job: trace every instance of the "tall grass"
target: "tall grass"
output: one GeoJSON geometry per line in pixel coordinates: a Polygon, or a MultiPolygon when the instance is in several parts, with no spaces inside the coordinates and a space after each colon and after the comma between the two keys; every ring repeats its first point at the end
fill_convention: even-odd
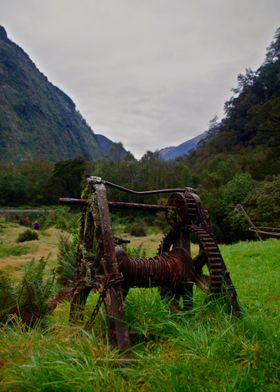
{"type": "MultiPolygon", "coordinates": [[[[162,302],[156,289],[131,289],[126,301],[126,313],[129,329],[134,332],[132,339],[135,363],[118,364],[118,350],[109,346],[105,325],[105,314],[103,308],[92,331],[86,332],[78,326],[68,326],[69,303],[60,304],[53,316],[49,316],[46,326],[22,333],[20,322],[16,318],[13,325],[2,325],[0,337],[0,374],[2,378],[0,389],[6,391],[143,391],[280,391],[280,319],[279,310],[280,286],[279,241],[270,240],[260,243],[242,243],[223,248],[223,253],[238,292],[244,318],[238,319],[227,314],[222,304],[208,300],[197,290],[195,294],[193,311],[173,315],[166,304],[162,302]]],[[[94,295],[87,310],[89,315],[96,299],[94,295]]]]}

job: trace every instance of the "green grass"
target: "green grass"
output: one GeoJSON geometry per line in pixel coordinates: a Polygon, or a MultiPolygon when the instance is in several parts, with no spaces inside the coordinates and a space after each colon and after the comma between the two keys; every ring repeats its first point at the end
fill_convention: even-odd
{"type": "Polygon", "coordinates": [[[0,258],[2,258],[10,256],[19,256],[27,254],[30,252],[32,247],[29,245],[4,245],[0,243],[0,258]]]}
{"type": "MultiPolygon", "coordinates": [[[[237,319],[225,313],[222,304],[207,301],[203,293],[197,290],[195,294],[193,311],[173,315],[162,301],[156,289],[131,289],[126,302],[126,312],[129,329],[139,333],[132,338],[133,353],[138,363],[119,366],[114,361],[118,356],[117,350],[110,347],[106,333],[104,309],[100,314],[92,331],[86,332],[78,326],[70,326],[67,321],[69,304],[65,303],[58,307],[56,312],[35,329],[23,332],[21,323],[15,318],[12,323],[1,327],[0,343],[0,390],[9,391],[168,391],[280,391],[280,317],[279,313],[280,293],[280,241],[270,240],[262,242],[241,243],[221,248],[238,293],[243,312],[243,319],[237,319]]],[[[92,296],[87,311],[88,316],[96,300],[96,296],[92,296]]]]}

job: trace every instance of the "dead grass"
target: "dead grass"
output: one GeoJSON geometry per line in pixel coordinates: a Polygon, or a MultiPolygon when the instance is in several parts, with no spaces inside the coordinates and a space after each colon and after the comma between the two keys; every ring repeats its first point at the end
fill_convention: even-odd
{"type": "MultiPolygon", "coordinates": [[[[39,233],[39,240],[27,241],[30,250],[28,253],[18,256],[8,256],[0,258],[0,270],[12,273],[13,277],[18,278],[22,275],[21,267],[33,258],[38,259],[42,257],[49,257],[50,261],[50,266],[54,266],[58,251],[57,247],[60,235],[64,232],[55,228],[51,228],[47,230],[39,233]]],[[[1,224],[0,239],[0,248],[2,244],[6,246],[15,246],[18,235],[26,229],[25,227],[17,224],[10,223],[1,224]]],[[[25,246],[26,242],[22,244],[18,244],[18,246],[25,246]]]]}
{"type": "MultiPolygon", "coordinates": [[[[150,257],[156,255],[159,248],[161,242],[163,238],[163,234],[159,233],[154,233],[156,234],[151,234],[147,236],[143,236],[139,237],[132,236],[125,234],[121,236],[124,238],[130,240],[130,242],[129,246],[132,248],[137,248],[141,246],[142,244],[142,248],[147,250],[147,256],[150,257]]],[[[191,244],[191,252],[193,256],[197,254],[199,248],[197,244],[191,244]]]]}
{"type": "Polygon", "coordinates": [[[124,233],[123,238],[130,240],[130,242],[129,246],[132,248],[139,248],[141,245],[143,249],[147,249],[148,251],[148,256],[152,256],[156,254],[161,241],[163,237],[163,235],[159,233],[155,233],[157,234],[152,234],[148,236],[144,236],[138,237],[132,236],[125,234],[124,233]]]}

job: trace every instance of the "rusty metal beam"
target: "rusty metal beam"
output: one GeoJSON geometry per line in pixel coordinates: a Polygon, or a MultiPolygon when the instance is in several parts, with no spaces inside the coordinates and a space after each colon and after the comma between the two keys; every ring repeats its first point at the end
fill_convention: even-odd
{"type": "Polygon", "coordinates": [[[159,194],[168,193],[179,192],[183,192],[187,191],[191,192],[195,192],[195,190],[194,189],[189,187],[181,188],[161,189],[145,191],[138,191],[132,190],[130,189],[108,181],[102,180],[100,179],[102,183],[109,186],[124,192],[140,196],[145,196],[159,194]]]}
{"type": "MultiPolygon", "coordinates": [[[[145,210],[151,212],[156,212],[172,210],[176,210],[176,207],[172,206],[159,205],[153,204],[133,203],[121,202],[109,201],[108,204],[110,209],[124,209],[145,210]]],[[[64,198],[60,198],[59,201],[62,204],[64,204],[82,206],[80,207],[85,206],[89,204],[88,200],[84,199],[64,198]]]]}
{"type": "Polygon", "coordinates": [[[70,198],[59,198],[59,203],[63,204],[72,205],[76,205],[81,207],[86,206],[90,205],[89,204],[88,200],[84,199],[70,198]]]}
{"type": "Polygon", "coordinates": [[[171,209],[175,210],[176,208],[163,205],[144,204],[136,203],[116,202],[109,202],[109,208],[112,209],[128,209],[141,210],[145,210],[150,212],[154,212],[167,211],[171,209]]]}

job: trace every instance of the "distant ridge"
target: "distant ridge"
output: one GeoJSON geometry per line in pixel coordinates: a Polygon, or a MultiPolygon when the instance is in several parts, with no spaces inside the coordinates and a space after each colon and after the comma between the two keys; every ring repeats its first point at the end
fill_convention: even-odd
{"type": "Polygon", "coordinates": [[[160,157],[165,160],[170,160],[175,159],[186,154],[197,147],[198,143],[202,140],[207,137],[207,132],[205,132],[187,141],[182,143],[176,147],[167,147],[160,150],[159,151],[160,157]]]}
{"type": "Polygon", "coordinates": [[[57,87],[50,83],[45,75],[41,73],[26,53],[17,45],[9,39],[4,27],[0,26],[0,161],[10,160],[16,162],[40,156],[54,162],[65,159],[81,156],[88,160],[95,160],[109,155],[107,149],[102,147],[95,134],[77,110],[72,99],[57,87]]]}
{"type": "Polygon", "coordinates": [[[132,156],[131,153],[126,150],[123,146],[121,142],[116,143],[111,140],[105,136],[100,134],[95,134],[96,140],[97,138],[98,143],[102,150],[104,155],[107,159],[112,160],[112,161],[124,159],[130,156],[132,156]]]}

